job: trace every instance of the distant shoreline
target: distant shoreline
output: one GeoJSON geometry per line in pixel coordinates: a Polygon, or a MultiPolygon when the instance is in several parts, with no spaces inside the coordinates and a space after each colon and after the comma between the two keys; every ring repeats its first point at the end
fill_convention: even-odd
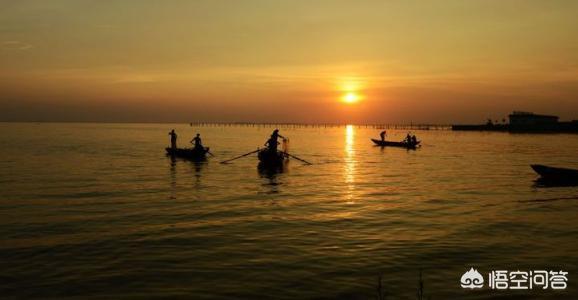
{"type": "Polygon", "coordinates": [[[545,134],[568,133],[578,133],[578,127],[568,125],[568,123],[560,123],[566,126],[513,126],[509,124],[501,124],[489,125],[485,124],[475,125],[458,125],[436,124],[363,124],[331,123],[276,123],[258,122],[254,123],[246,122],[150,122],[110,122],[88,121],[0,121],[1,124],[125,124],[145,124],[152,125],[156,124],[163,125],[188,125],[192,127],[262,127],[271,128],[275,127],[286,128],[337,128],[349,126],[354,126],[360,128],[372,128],[378,130],[414,130],[437,131],[447,131],[492,132],[515,133],[536,133],[545,134]]]}
{"type": "Polygon", "coordinates": [[[552,133],[578,133],[578,123],[574,122],[559,122],[561,123],[549,124],[518,125],[506,124],[466,125],[453,125],[451,131],[457,131],[499,132],[518,133],[541,133],[545,134],[552,133]]]}

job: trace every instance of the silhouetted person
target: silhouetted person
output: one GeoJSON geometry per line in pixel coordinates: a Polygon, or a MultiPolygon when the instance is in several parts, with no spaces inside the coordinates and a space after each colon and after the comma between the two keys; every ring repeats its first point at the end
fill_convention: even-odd
{"type": "Polygon", "coordinates": [[[410,133],[408,133],[405,139],[405,140],[407,143],[411,143],[411,139],[412,141],[410,133]]]}
{"type": "Polygon", "coordinates": [[[286,138],[284,137],[278,133],[280,131],[277,129],[275,129],[272,134],[270,138],[265,144],[265,146],[267,146],[270,151],[276,153],[278,144],[279,144],[278,139],[280,137],[284,139],[286,138]]]}
{"type": "Polygon", "coordinates": [[[195,137],[190,141],[193,145],[194,143],[194,149],[204,149],[202,145],[202,141],[200,137],[200,134],[197,133],[195,137]]]}
{"type": "Polygon", "coordinates": [[[172,150],[176,150],[177,146],[177,134],[176,134],[174,129],[169,132],[169,133],[171,140],[171,148],[172,150]]]}
{"type": "Polygon", "coordinates": [[[386,131],[385,130],[381,132],[380,135],[382,141],[385,141],[386,131]]]}
{"type": "Polygon", "coordinates": [[[414,134],[411,138],[411,143],[414,145],[418,144],[417,143],[417,138],[414,134]]]}

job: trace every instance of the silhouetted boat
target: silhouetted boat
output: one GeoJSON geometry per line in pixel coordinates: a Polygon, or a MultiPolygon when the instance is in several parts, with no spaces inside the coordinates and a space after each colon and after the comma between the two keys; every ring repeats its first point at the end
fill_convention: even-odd
{"type": "Polygon", "coordinates": [[[543,178],[542,179],[551,181],[568,182],[578,182],[578,170],[574,169],[565,168],[551,167],[543,165],[534,164],[530,167],[543,178]]]}
{"type": "Polygon", "coordinates": [[[178,157],[191,160],[194,161],[202,161],[206,160],[207,154],[209,152],[209,148],[199,149],[186,149],[180,148],[174,149],[170,148],[166,148],[167,155],[174,157],[178,157]]]}
{"type": "Polygon", "coordinates": [[[279,151],[275,153],[272,152],[267,149],[263,149],[258,152],[258,158],[260,162],[258,167],[265,168],[282,168],[287,161],[288,159],[287,155],[279,151]]]}
{"type": "Polygon", "coordinates": [[[387,146],[400,147],[408,149],[415,149],[419,145],[421,141],[417,141],[416,143],[398,142],[388,141],[384,141],[375,139],[371,139],[377,146],[381,146],[383,147],[387,146]]]}

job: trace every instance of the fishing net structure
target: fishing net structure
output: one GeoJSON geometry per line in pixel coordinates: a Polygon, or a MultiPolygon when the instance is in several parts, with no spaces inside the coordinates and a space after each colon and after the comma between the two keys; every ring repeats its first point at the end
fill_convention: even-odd
{"type": "Polygon", "coordinates": [[[287,152],[288,152],[289,148],[289,139],[285,138],[283,138],[282,143],[282,151],[287,152]]]}

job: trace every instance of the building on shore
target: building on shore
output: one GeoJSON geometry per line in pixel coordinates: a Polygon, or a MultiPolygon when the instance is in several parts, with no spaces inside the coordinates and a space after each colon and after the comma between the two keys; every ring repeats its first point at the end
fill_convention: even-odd
{"type": "Polygon", "coordinates": [[[490,121],[486,124],[474,125],[452,125],[452,130],[461,131],[496,131],[519,132],[537,132],[560,133],[565,132],[578,133],[578,120],[574,120],[569,122],[560,122],[558,116],[544,115],[536,114],[529,112],[515,111],[508,116],[509,120],[509,124],[495,124],[490,121]]]}
{"type": "Polygon", "coordinates": [[[525,126],[548,125],[553,125],[558,123],[559,117],[557,116],[545,115],[541,115],[528,112],[515,111],[509,115],[509,122],[510,126],[525,126]]]}

